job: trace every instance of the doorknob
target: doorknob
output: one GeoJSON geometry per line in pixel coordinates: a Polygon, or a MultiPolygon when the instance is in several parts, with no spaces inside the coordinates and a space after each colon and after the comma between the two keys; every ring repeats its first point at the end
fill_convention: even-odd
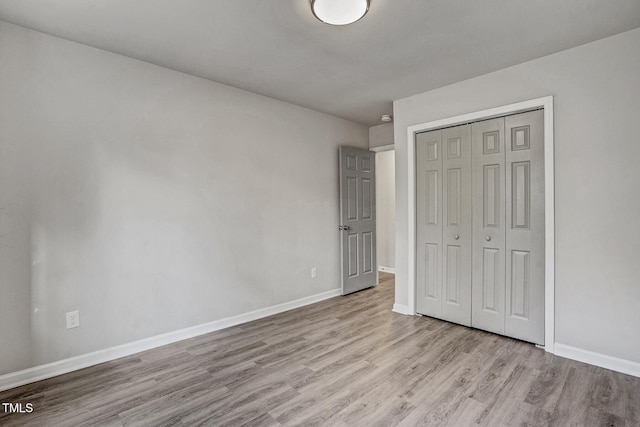
{"type": "Polygon", "coordinates": [[[487,235],[485,238],[486,241],[491,241],[491,236],[487,235]]]}
{"type": "Polygon", "coordinates": [[[350,230],[350,226],[343,226],[343,230],[346,231],[350,230]]]}
{"type": "Polygon", "coordinates": [[[459,240],[460,236],[457,234],[455,234],[454,237],[455,240],[459,240]]]}

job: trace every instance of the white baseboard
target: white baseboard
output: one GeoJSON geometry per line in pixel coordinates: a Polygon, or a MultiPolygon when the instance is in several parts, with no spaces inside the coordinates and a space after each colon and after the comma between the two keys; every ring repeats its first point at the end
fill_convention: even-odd
{"type": "Polygon", "coordinates": [[[556,342],[554,346],[554,353],[555,355],[582,362],[623,373],[637,377],[640,377],[640,363],[598,353],[562,344],[556,342]]]}
{"type": "Polygon", "coordinates": [[[341,295],[340,288],[288,302],[203,324],[163,334],[121,345],[30,368],[0,376],[0,391],[6,390],[88,367],[190,338],[273,315],[318,302],[341,295]]]}
{"type": "Polygon", "coordinates": [[[394,274],[396,273],[396,269],[392,267],[379,266],[378,269],[378,271],[390,273],[394,274]]]}
{"type": "Polygon", "coordinates": [[[405,315],[414,315],[411,311],[408,306],[400,304],[394,303],[392,310],[394,312],[405,315]]]}

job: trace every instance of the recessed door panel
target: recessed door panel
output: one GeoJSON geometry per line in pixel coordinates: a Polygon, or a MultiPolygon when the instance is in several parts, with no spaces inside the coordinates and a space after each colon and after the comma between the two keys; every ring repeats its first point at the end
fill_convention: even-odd
{"type": "Polygon", "coordinates": [[[374,199],[373,194],[373,186],[371,178],[361,178],[362,192],[361,190],[362,198],[362,220],[371,220],[373,214],[374,208],[373,203],[374,199]]]}
{"type": "Polygon", "coordinates": [[[500,215],[501,211],[501,181],[500,177],[501,173],[499,164],[483,165],[483,187],[482,191],[483,195],[483,208],[482,212],[484,219],[484,227],[490,227],[499,228],[501,219],[500,215]]]}
{"type": "Polygon", "coordinates": [[[347,155],[345,158],[345,167],[347,170],[356,171],[357,169],[357,156],[355,155],[347,155]]]}
{"type": "Polygon", "coordinates": [[[447,226],[460,226],[460,221],[462,200],[461,199],[461,178],[462,172],[459,168],[447,169],[447,226]]]}
{"type": "Polygon", "coordinates": [[[372,168],[372,158],[367,156],[363,156],[365,157],[361,157],[361,163],[362,167],[361,168],[362,172],[371,172],[372,168]]]}
{"type": "Polygon", "coordinates": [[[358,234],[348,234],[347,239],[348,266],[348,277],[350,278],[358,276],[359,272],[359,255],[358,234]]]}
{"type": "Polygon", "coordinates": [[[500,257],[500,252],[498,249],[490,248],[483,248],[483,266],[482,289],[482,310],[497,314],[499,310],[499,302],[498,297],[500,293],[499,287],[501,286],[500,280],[499,280],[501,268],[500,257]]]}
{"type": "Polygon", "coordinates": [[[461,250],[460,246],[455,246],[449,245],[447,248],[447,268],[445,280],[445,302],[448,304],[460,305],[460,297],[461,291],[460,287],[461,281],[460,273],[461,265],[461,250]]]}
{"type": "Polygon", "coordinates": [[[530,149],[530,125],[526,125],[524,126],[514,126],[510,128],[511,142],[510,146],[512,151],[525,150],[530,149]]]}
{"type": "Polygon", "coordinates": [[[439,206],[438,200],[440,195],[438,178],[439,172],[438,170],[427,170],[424,174],[424,180],[425,182],[424,187],[425,191],[424,195],[425,209],[424,223],[428,225],[438,226],[439,206]]]}
{"type": "Polygon", "coordinates": [[[530,192],[531,188],[530,181],[530,161],[514,162],[511,164],[512,168],[511,181],[511,223],[513,229],[529,229],[530,213],[530,192]]]}
{"type": "Polygon", "coordinates": [[[362,243],[363,251],[362,249],[363,256],[362,269],[363,273],[372,273],[374,268],[373,260],[374,262],[373,254],[375,250],[373,243],[373,232],[362,232],[362,243]]]}
{"type": "Polygon", "coordinates": [[[355,177],[347,177],[346,185],[347,197],[347,206],[346,219],[353,221],[358,220],[358,200],[359,200],[357,187],[358,183],[358,179],[355,177]]]}
{"type": "Polygon", "coordinates": [[[439,156],[438,155],[439,148],[440,144],[440,139],[438,138],[439,139],[434,139],[426,141],[426,153],[425,160],[428,161],[437,161],[439,156]]]}
{"type": "Polygon", "coordinates": [[[447,158],[450,159],[460,158],[462,153],[461,154],[461,149],[462,139],[459,137],[452,138],[447,138],[447,158]]]}
{"type": "Polygon", "coordinates": [[[425,297],[434,300],[439,300],[440,288],[438,279],[439,275],[440,264],[439,249],[437,244],[425,244],[423,266],[424,272],[423,274],[425,278],[424,285],[425,297]]]}
{"type": "Polygon", "coordinates": [[[501,143],[500,141],[502,137],[500,129],[496,129],[492,130],[489,130],[485,132],[482,132],[483,154],[496,154],[500,153],[501,149],[501,143]]]}
{"type": "Polygon", "coordinates": [[[530,303],[529,299],[530,289],[530,253],[526,251],[521,251],[515,250],[511,252],[511,274],[509,286],[510,286],[510,304],[509,312],[510,316],[515,316],[525,320],[529,320],[530,303]]]}

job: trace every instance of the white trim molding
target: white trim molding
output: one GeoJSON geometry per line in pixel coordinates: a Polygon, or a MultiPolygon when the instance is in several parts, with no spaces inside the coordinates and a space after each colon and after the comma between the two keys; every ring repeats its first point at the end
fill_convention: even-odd
{"type": "Polygon", "coordinates": [[[414,125],[407,127],[408,213],[408,308],[407,314],[415,315],[416,263],[416,215],[415,211],[416,207],[415,134],[420,132],[508,115],[540,108],[544,108],[544,158],[545,180],[545,343],[544,348],[546,352],[554,353],[555,336],[555,243],[554,146],[553,96],[547,96],[461,115],[414,125]]]}
{"type": "Polygon", "coordinates": [[[400,304],[394,303],[392,310],[394,312],[405,315],[414,315],[415,313],[416,312],[412,312],[408,306],[400,304]]]}
{"type": "Polygon", "coordinates": [[[6,390],[23,385],[46,379],[144,351],[223,329],[267,317],[318,302],[341,295],[341,288],[333,290],[241,314],[207,323],[113,347],[34,367],[0,376],[0,391],[6,390]]]}
{"type": "Polygon", "coordinates": [[[390,144],[386,145],[378,146],[374,147],[370,147],[369,150],[377,153],[380,152],[382,152],[391,151],[395,149],[395,145],[393,144],[390,144]]]}
{"type": "Polygon", "coordinates": [[[589,364],[619,372],[640,378],[640,363],[619,358],[574,347],[559,343],[555,343],[555,354],[559,356],[589,364]]]}
{"type": "Polygon", "coordinates": [[[383,272],[395,274],[396,272],[396,268],[394,267],[392,267],[378,266],[378,271],[383,272]]]}

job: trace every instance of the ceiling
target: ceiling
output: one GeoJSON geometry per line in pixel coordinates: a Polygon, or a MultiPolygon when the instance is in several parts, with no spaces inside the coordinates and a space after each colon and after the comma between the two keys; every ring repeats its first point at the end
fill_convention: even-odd
{"type": "Polygon", "coordinates": [[[306,0],[0,0],[0,20],[36,30],[320,111],[370,126],[380,124],[380,115],[392,113],[392,101],[543,56],[635,28],[640,27],[640,0],[372,0],[370,11],[361,21],[349,26],[335,27],[320,23],[313,16],[306,0]]]}

